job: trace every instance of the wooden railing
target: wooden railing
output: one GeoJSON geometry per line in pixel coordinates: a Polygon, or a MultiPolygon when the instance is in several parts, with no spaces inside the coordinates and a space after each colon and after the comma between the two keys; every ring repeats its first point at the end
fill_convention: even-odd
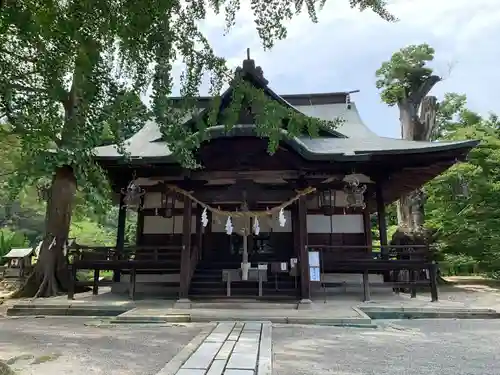
{"type": "Polygon", "coordinates": [[[97,295],[99,285],[102,285],[99,280],[99,272],[103,270],[111,270],[119,272],[126,271],[130,272],[130,295],[133,299],[135,294],[136,275],[137,271],[159,271],[163,273],[165,271],[180,271],[180,264],[181,246],[141,246],[125,247],[120,253],[113,247],[93,246],[77,246],[68,250],[67,255],[68,263],[71,274],[71,279],[70,290],[68,294],[69,299],[73,298],[76,286],[85,285],[89,283],[77,281],[76,274],[78,270],[94,270],[94,278],[92,283],[93,289],[93,293],[97,295]]]}
{"type": "Polygon", "coordinates": [[[421,245],[408,246],[394,245],[377,246],[357,245],[310,245],[307,249],[319,251],[321,255],[329,256],[333,260],[349,260],[374,259],[397,260],[413,260],[432,261],[434,257],[433,251],[429,246],[421,245]]]}
{"type": "MultiPolygon", "coordinates": [[[[354,273],[363,274],[363,284],[365,300],[369,300],[368,273],[383,273],[386,279],[382,285],[392,287],[396,293],[403,289],[410,289],[412,297],[416,296],[416,288],[421,286],[430,287],[432,301],[437,301],[437,267],[432,250],[427,246],[420,245],[404,246],[394,245],[378,246],[321,245],[317,246],[309,246],[307,250],[319,252],[321,274],[334,273],[354,273]],[[386,276],[391,276],[388,281],[386,276]]],[[[326,287],[328,283],[321,281],[321,286],[326,287]]]]}
{"type": "Polygon", "coordinates": [[[179,255],[182,247],[177,245],[159,246],[137,246],[125,247],[120,253],[115,247],[97,246],[80,246],[69,249],[67,255],[68,264],[78,260],[142,260],[159,261],[172,259],[173,253],[167,251],[178,251],[179,255]]]}

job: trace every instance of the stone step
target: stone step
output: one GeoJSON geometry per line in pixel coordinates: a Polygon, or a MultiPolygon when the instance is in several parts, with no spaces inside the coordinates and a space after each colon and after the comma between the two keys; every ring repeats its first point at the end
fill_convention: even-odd
{"type": "Polygon", "coordinates": [[[233,310],[267,309],[272,309],[297,310],[297,302],[283,302],[279,303],[269,302],[263,302],[255,300],[247,299],[232,299],[229,301],[218,298],[204,301],[191,301],[191,309],[216,309],[233,310]]]}

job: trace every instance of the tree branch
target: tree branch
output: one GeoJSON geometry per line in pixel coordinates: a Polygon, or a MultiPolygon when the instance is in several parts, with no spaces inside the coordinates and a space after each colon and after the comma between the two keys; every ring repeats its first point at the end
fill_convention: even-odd
{"type": "Polygon", "coordinates": [[[49,91],[48,90],[39,88],[31,87],[15,83],[8,85],[13,89],[28,92],[39,94],[42,94],[49,95],[49,91]]]}
{"type": "Polygon", "coordinates": [[[442,80],[442,78],[436,75],[431,75],[426,79],[416,91],[411,94],[409,99],[414,103],[421,103],[424,97],[427,96],[432,89],[436,84],[442,80]]]}
{"type": "Polygon", "coordinates": [[[39,61],[35,58],[31,58],[23,55],[4,48],[0,48],[0,52],[1,54],[5,54],[13,57],[19,60],[31,63],[36,63],[39,61]]]}

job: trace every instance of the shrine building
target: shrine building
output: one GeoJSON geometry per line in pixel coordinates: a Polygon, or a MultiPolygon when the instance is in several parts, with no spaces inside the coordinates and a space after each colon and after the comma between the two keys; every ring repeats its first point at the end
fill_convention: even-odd
{"type": "MultiPolygon", "coordinates": [[[[425,254],[406,263],[388,243],[385,207],[400,197],[420,187],[465,157],[478,142],[470,140],[453,142],[421,142],[380,137],[365,125],[349,92],[283,95],[275,93],[253,60],[246,59],[240,72],[245,79],[280,105],[311,117],[326,120],[342,119],[342,123],[334,130],[323,128],[315,139],[306,134],[293,138],[285,137],[274,154],[267,153],[267,140],[256,135],[251,116],[243,116],[229,133],[222,124],[208,128],[208,138],[195,153],[201,169],[189,170],[178,165],[155,123],[149,122],[125,143],[130,159],[125,160],[114,145],[99,147],[95,150],[97,162],[104,168],[120,201],[117,241],[113,259],[129,262],[114,267],[113,291],[117,293],[149,293],[182,300],[205,298],[257,298],[309,300],[316,289],[358,277],[361,284],[370,282],[390,282],[389,277],[380,276],[396,269],[407,268],[417,272],[427,269],[432,260],[425,254]],[[129,248],[124,245],[125,221],[129,209],[137,209],[137,243],[129,248]],[[377,212],[380,247],[372,245],[372,227],[370,216],[377,212]],[[388,266],[392,260],[394,268],[388,266]]],[[[201,97],[196,101],[202,115],[208,110],[211,97],[201,97]]],[[[221,112],[231,96],[230,87],[222,96],[221,112]]],[[[194,126],[189,118],[184,126],[194,126]]]]}

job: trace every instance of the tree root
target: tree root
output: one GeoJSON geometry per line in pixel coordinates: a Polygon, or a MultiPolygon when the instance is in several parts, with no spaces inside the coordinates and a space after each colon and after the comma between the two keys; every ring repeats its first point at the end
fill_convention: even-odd
{"type": "MultiPolygon", "coordinates": [[[[43,273],[35,271],[29,276],[21,287],[11,295],[11,298],[35,298],[51,297],[65,294],[68,290],[68,288],[58,280],[64,279],[62,272],[58,278],[57,275],[48,273],[43,273]]],[[[87,288],[83,289],[74,292],[86,291],[87,288]]]]}
{"type": "Polygon", "coordinates": [[[0,360],[0,375],[16,375],[16,374],[7,364],[0,360]]]}

